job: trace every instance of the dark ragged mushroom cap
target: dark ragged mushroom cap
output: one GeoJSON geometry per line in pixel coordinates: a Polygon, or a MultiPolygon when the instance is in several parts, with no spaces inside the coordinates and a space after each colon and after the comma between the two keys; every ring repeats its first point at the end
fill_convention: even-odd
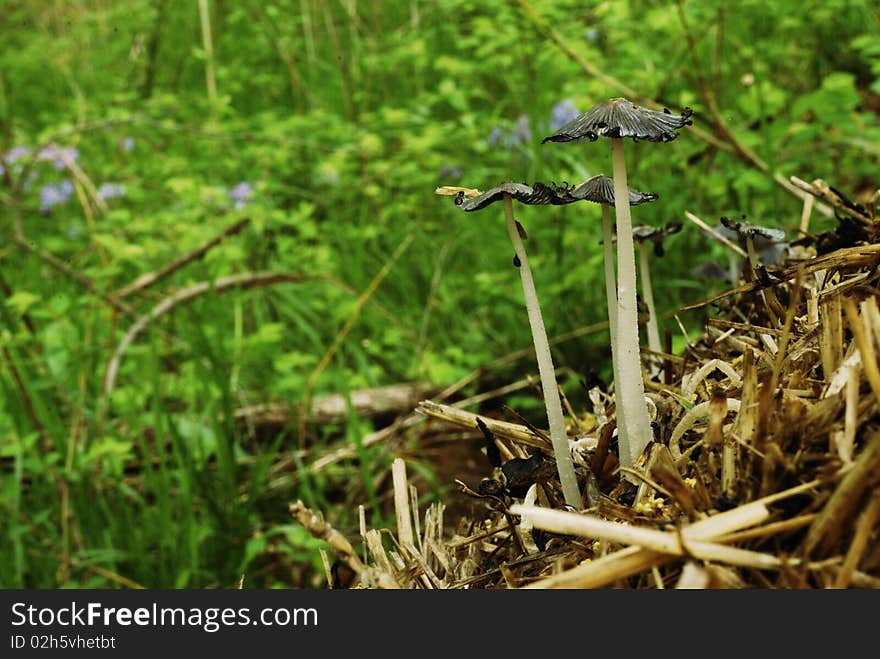
{"type": "Polygon", "coordinates": [[[653,243],[653,251],[658,258],[664,256],[663,240],[669,236],[679,232],[684,225],[680,222],[670,222],[664,227],[657,227],[645,225],[634,226],[632,230],[634,240],[639,242],[644,243],[649,241],[653,243]]]}
{"type": "Polygon", "coordinates": [[[785,232],[779,229],[764,227],[759,226],[746,221],[727,217],[721,217],[720,220],[722,225],[726,228],[737,233],[737,235],[743,238],[751,238],[760,237],[773,242],[783,241],[785,237],[785,232]]]}
{"type": "Polygon", "coordinates": [[[678,135],[676,131],[686,125],[692,125],[691,116],[694,112],[689,108],[685,108],[682,115],[672,114],[667,108],[662,112],[638,106],[623,98],[614,98],[599,104],[563,126],[555,133],[541,141],[563,142],[581,139],[596,140],[600,137],[619,138],[627,137],[655,142],[666,142],[674,140],[678,135]]]}
{"type": "Polygon", "coordinates": [[[578,199],[566,196],[567,186],[560,187],[537,182],[532,186],[520,183],[505,182],[486,191],[474,197],[468,198],[462,191],[455,196],[455,204],[465,211],[473,211],[480,210],[493,203],[502,200],[506,194],[523,204],[532,205],[556,205],[572,203],[578,199]]]}
{"type": "MultiPolygon", "coordinates": [[[[577,186],[568,190],[567,194],[578,200],[585,200],[608,205],[615,205],[613,178],[603,175],[596,175],[577,186]]],[[[629,205],[635,205],[655,201],[659,196],[655,194],[640,192],[629,188],[629,205]]]]}

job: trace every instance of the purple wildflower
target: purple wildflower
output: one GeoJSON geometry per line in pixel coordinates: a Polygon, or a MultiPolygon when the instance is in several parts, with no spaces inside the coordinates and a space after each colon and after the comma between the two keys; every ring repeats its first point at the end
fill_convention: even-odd
{"type": "Polygon", "coordinates": [[[6,155],[5,159],[9,164],[13,163],[22,158],[28,155],[30,151],[27,147],[20,147],[13,147],[6,155]]]}
{"type": "Polygon", "coordinates": [[[38,160],[44,162],[51,162],[55,168],[60,171],[67,167],[69,161],[76,161],[79,155],[79,151],[74,147],[59,147],[55,145],[50,145],[40,150],[37,155],[38,160]]]}
{"type": "Polygon", "coordinates": [[[556,104],[552,110],[552,115],[550,125],[550,130],[555,131],[576,118],[580,114],[572,99],[564,99],[556,104]]]}
{"type": "Polygon", "coordinates": [[[56,184],[51,183],[44,186],[40,189],[40,211],[45,213],[53,207],[67,202],[73,192],[73,185],[68,179],[56,184]]]}
{"type": "Polygon", "coordinates": [[[133,151],[135,144],[135,140],[132,136],[127,136],[122,140],[121,145],[123,149],[127,152],[133,151]]]}
{"type": "Polygon", "coordinates": [[[599,36],[599,32],[596,28],[587,29],[584,35],[587,40],[593,42],[597,40],[599,36]]]}
{"type": "Polygon", "coordinates": [[[522,144],[530,140],[532,136],[532,132],[530,127],[528,115],[522,114],[517,119],[515,131],[513,135],[513,146],[522,144]]]}
{"type": "Polygon", "coordinates": [[[513,130],[504,130],[499,127],[493,128],[488,138],[489,144],[493,146],[500,144],[505,148],[510,149],[523,144],[530,140],[532,136],[528,115],[522,114],[517,119],[513,130]]]}
{"type": "Polygon", "coordinates": [[[97,190],[97,195],[101,200],[105,201],[112,198],[121,197],[126,194],[126,189],[124,185],[113,183],[102,183],[97,190]]]}
{"type": "Polygon", "coordinates": [[[442,180],[448,180],[450,179],[455,180],[460,179],[463,173],[461,167],[445,164],[440,168],[439,177],[442,180]]]}
{"type": "Polygon", "coordinates": [[[253,188],[249,182],[244,181],[237,184],[229,193],[230,197],[234,200],[236,209],[242,209],[248,202],[253,193],[253,188]]]}

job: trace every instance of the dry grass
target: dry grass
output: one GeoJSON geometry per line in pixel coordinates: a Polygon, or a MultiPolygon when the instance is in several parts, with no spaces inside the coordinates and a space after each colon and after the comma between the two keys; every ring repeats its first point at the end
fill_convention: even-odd
{"type": "MultiPolygon", "coordinates": [[[[443,503],[432,504],[421,517],[401,462],[396,463],[393,482],[398,525],[397,530],[362,530],[365,561],[349,562],[360,587],[441,588],[872,588],[880,586],[880,374],[877,363],[880,335],[877,282],[880,246],[871,242],[816,256],[803,249],[772,277],[757,278],[711,300],[721,311],[681,356],[660,357],[666,382],[647,382],[655,437],[633,470],[619,470],[614,450],[614,410],[612,393],[592,390],[593,411],[568,428],[581,486],[597,504],[582,511],[565,510],[554,473],[534,462],[533,485],[525,496],[511,492],[510,471],[486,466],[487,479],[475,490],[459,482],[462,492],[474,499],[481,514],[446,524],[443,503]]],[[[506,461],[551,451],[545,434],[537,428],[483,418],[486,433],[506,461]]],[[[477,428],[477,415],[427,400],[417,408],[435,432],[477,428]]],[[[296,503],[297,518],[316,534],[327,538],[325,522],[296,503]]],[[[354,550],[330,544],[343,560],[354,550]]]]}

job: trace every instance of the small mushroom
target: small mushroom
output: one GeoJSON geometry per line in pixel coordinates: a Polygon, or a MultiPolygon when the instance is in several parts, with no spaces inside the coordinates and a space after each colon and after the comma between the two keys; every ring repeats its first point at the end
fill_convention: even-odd
{"type": "MultiPolygon", "coordinates": [[[[740,239],[745,241],[749,264],[749,281],[754,281],[756,277],[763,280],[766,272],[763,265],[759,259],[756,248],[756,242],[761,239],[764,243],[763,250],[768,246],[774,247],[785,239],[785,232],[779,229],[763,227],[745,221],[743,215],[741,220],[725,217],[720,218],[721,224],[729,230],[736,232],[740,239]]],[[[777,318],[784,313],[784,309],[777,299],[773,289],[765,285],[761,290],[761,295],[771,316],[777,318]]]]}
{"type": "MultiPolygon", "coordinates": [[[[629,204],[615,203],[618,244],[618,320],[617,324],[620,379],[616,386],[618,409],[625,411],[620,418],[620,455],[622,467],[630,467],[653,437],[645,399],[639,347],[635,257],[629,204]]],[[[691,124],[692,111],[686,108],[680,116],[667,111],[659,112],[638,106],[623,98],[614,98],[599,104],[561,128],[543,141],[562,142],[584,139],[594,141],[601,137],[611,138],[615,198],[619,200],[627,196],[628,190],[623,138],[656,142],[667,142],[676,139],[678,129],[691,124]]]]}
{"type": "Polygon", "coordinates": [[[731,231],[745,244],[752,273],[754,273],[762,263],[769,264],[778,262],[779,254],[779,246],[785,238],[785,232],[779,229],[758,226],[744,220],[745,216],[740,220],[727,217],[719,218],[722,226],[731,231]],[[758,255],[759,251],[765,258],[760,260],[758,255]]]}
{"type": "MultiPolygon", "coordinates": [[[[513,208],[513,198],[525,204],[554,204],[571,203],[577,200],[563,196],[566,189],[537,183],[533,186],[506,182],[482,193],[465,189],[454,191],[456,205],[468,212],[480,210],[497,201],[503,201],[508,232],[515,251],[536,354],[550,434],[565,503],[580,510],[581,504],[581,495],[574,468],[566,430],[561,401],[549,344],[527,255],[521,236],[521,227],[514,217],[513,208]]],[[[449,195],[449,192],[438,188],[437,193],[449,195]]]]}
{"type": "Polygon", "coordinates": [[[663,239],[680,231],[683,226],[681,222],[672,222],[663,227],[657,227],[644,225],[633,227],[633,236],[638,245],[642,294],[648,309],[649,318],[647,328],[649,348],[653,351],[658,352],[662,350],[659,332],[659,326],[654,302],[650,272],[649,260],[651,251],[659,258],[664,255],[663,239]],[[653,249],[648,249],[648,243],[653,243],[653,249]]]}

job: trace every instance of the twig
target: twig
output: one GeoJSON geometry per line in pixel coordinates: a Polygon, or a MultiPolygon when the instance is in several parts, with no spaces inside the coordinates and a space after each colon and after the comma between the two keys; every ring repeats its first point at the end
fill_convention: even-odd
{"type": "Polygon", "coordinates": [[[848,586],[854,572],[868,544],[875,525],[880,517],[880,491],[875,491],[872,495],[867,506],[862,512],[857,523],[854,536],[843,563],[835,579],[834,588],[844,588],[848,586]]]}
{"type": "MultiPolygon", "coordinates": [[[[874,244],[843,248],[824,256],[815,258],[805,263],[801,263],[784,269],[779,273],[773,275],[781,282],[796,278],[801,268],[803,275],[811,274],[818,271],[844,267],[874,267],[880,260],[880,244],[874,244]]],[[[713,303],[730,296],[750,292],[764,287],[760,282],[749,282],[728,290],[704,300],[681,307],[681,311],[693,310],[713,303]]]]}
{"type": "Polygon", "coordinates": [[[689,211],[685,211],[684,216],[690,221],[695,224],[713,238],[743,258],[748,258],[747,252],[724,236],[715,229],[707,224],[698,217],[689,211]]]}
{"type": "MultiPolygon", "coordinates": [[[[845,214],[857,220],[864,225],[872,225],[872,219],[867,213],[861,212],[853,207],[852,203],[842,197],[837,193],[822,179],[815,179],[811,184],[795,176],[790,176],[790,180],[793,185],[811,195],[808,199],[817,198],[840,210],[845,214]]],[[[808,213],[805,208],[804,214],[808,213]]]]}
{"type": "Polygon", "coordinates": [[[117,291],[116,295],[120,298],[124,298],[139,292],[163,279],[188,264],[203,257],[208,251],[227,237],[237,234],[249,224],[250,218],[243,218],[222,232],[194,250],[154,272],[144,273],[133,282],[117,291]]]}
{"type": "Polygon", "coordinates": [[[861,362],[877,403],[880,403],[880,374],[871,338],[865,330],[861,318],[851,297],[842,297],[842,304],[855,342],[861,357],[861,362]]]}
{"type": "Polygon", "coordinates": [[[803,543],[804,554],[808,556],[816,550],[826,552],[838,541],[846,525],[855,513],[865,492],[880,476],[880,431],[874,430],[866,439],[864,449],[845,474],[819,515],[811,526],[803,543]]]}

